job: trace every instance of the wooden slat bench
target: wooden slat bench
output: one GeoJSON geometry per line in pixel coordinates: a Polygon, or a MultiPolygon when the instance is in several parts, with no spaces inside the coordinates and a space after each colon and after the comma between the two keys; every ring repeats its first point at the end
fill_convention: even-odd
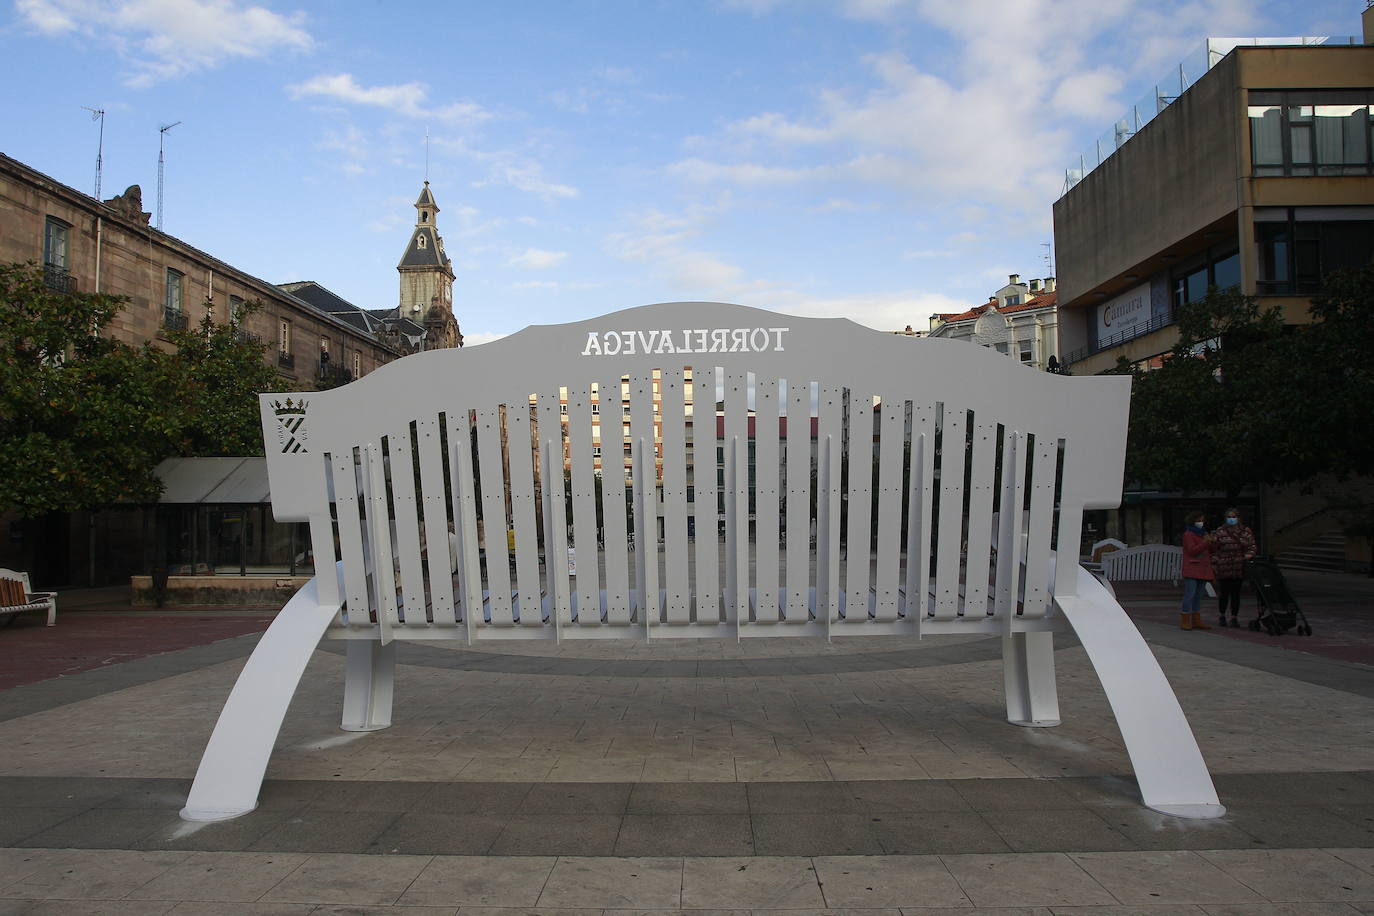
{"type": "Polygon", "coordinates": [[[12,622],[15,616],[21,613],[31,611],[45,612],[47,616],[47,626],[54,626],[56,621],[57,604],[56,603],[57,593],[41,592],[33,592],[28,573],[0,568],[0,618],[5,618],[6,623],[12,622]]]}
{"type": "Polygon", "coordinates": [[[383,729],[390,724],[397,640],[659,639],[980,634],[1001,637],[1008,721],[1029,727],[1059,724],[1052,633],[1071,625],[1095,665],[1121,729],[1146,805],[1182,817],[1215,817],[1223,812],[1193,735],[1154,657],[1111,593],[1076,563],[1083,510],[1115,506],[1121,499],[1129,378],[1062,378],[966,343],[882,335],[842,319],[805,319],[720,303],[678,303],[640,307],[565,326],[534,326],[493,344],[409,356],[341,389],[261,398],[275,517],[309,522],[318,574],[276,617],[239,676],[204,754],[183,815],[190,820],[224,819],[252,811],[280,724],[311,653],[323,636],[346,641],[343,729],[383,729]]]}

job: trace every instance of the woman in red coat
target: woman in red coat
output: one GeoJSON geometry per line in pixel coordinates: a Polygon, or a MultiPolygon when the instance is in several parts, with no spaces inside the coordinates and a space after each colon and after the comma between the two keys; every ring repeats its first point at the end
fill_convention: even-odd
{"type": "Polygon", "coordinates": [[[1227,508],[1224,524],[1212,532],[1216,553],[1211,559],[1219,601],[1220,626],[1225,627],[1228,604],[1230,609],[1230,625],[1238,628],[1238,613],[1245,562],[1256,555],[1257,548],[1254,534],[1241,520],[1236,508],[1227,508]]]}
{"type": "Polygon", "coordinates": [[[1201,619],[1200,606],[1206,583],[1214,579],[1210,556],[1217,549],[1214,539],[1205,530],[1205,515],[1197,511],[1187,516],[1183,540],[1182,574],[1184,581],[1184,592],[1181,610],[1181,629],[1212,629],[1201,619]]]}

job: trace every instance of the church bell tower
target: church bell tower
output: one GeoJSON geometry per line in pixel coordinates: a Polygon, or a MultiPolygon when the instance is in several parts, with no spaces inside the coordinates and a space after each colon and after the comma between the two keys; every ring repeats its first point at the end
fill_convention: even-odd
{"type": "Polygon", "coordinates": [[[399,317],[410,320],[426,329],[425,349],[462,346],[462,337],[453,314],[452,289],[455,277],[450,260],[444,250],[442,237],[437,232],[436,219],[439,209],[427,182],[414,205],[417,215],[415,227],[397,268],[399,273],[399,317]]]}

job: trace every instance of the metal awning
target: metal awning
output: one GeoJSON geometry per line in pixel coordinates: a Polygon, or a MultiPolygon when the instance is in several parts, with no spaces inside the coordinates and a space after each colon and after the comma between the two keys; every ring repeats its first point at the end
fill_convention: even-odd
{"type": "Polygon", "coordinates": [[[160,463],[154,471],[166,486],[159,499],[159,504],[267,504],[270,500],[266,459],[261,457],[246,458],[169,458],[160,463]]]}

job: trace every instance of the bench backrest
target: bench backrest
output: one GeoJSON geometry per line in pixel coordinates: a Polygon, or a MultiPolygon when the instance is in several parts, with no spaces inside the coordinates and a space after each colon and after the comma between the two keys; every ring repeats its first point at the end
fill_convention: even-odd
{"type": "Polygon", "coordinates": [[[27,603],[27,597],[32,591],[29,577],[27,573],[0,568],[0,606],[17,606],[27,603]]]}
{"type": "Polygon", "coordinates": [[[1101,563],[1104,575],[1111,581],[1151,581],[1176,580],[1180,578],[1182,566],[1182,547],[1156,544],[1131,547],[1103,554],[1101,563]]]}
{"type": "Polygon", "coordinates": [[[1083,509],[1115,506],[1120,500],[1129,390],[1128,378],[1068,378],[1031,370],[1000,354],[961,342],[882,334],[841,319],[807,319],[715,302],[644,306],[562,326],[533,326],[489,345],[414,354],[331,392],[262,395],[261,403],[274,511],[279,520],[310,521],[317,571],[342,559],[340,577],[320,576],[321,599],[343,601],[338,627],[378,630],[383,638],[492,638],[867,634],[993,623],[999,615],[1044,616],[1052,589],[1072,591],[1076,562],[1061,563],[1051,584],[1051,558],[1059,545],[1076,561],[1083,509]],[[576,547],[576,576],[568,575],[568,547],[576,547]],[[452,576],[447,547],[451,533],[457,564],[452,576]]]}

